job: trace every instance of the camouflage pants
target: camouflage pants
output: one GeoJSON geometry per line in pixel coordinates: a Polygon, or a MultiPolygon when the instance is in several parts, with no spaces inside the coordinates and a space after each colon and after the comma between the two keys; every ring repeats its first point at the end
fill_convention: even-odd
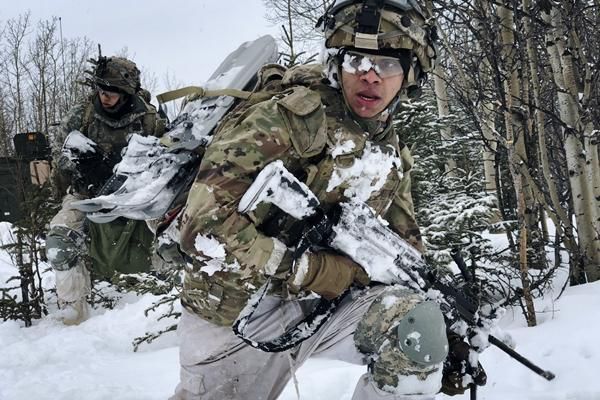
{"type": "Polygon", "coordinates": [[[85,216],[82,212],[71,207],[71,203],[75,201],[84,199],[84,197],[76,194],[67,194],[62,201],[62,206],[58,213],[53,218],[50,223],[50,229],[61,226],[75,231],[83,235],[84,233],[83,228],[85,216]]]}
{"type": "Polygon", "coordinates": [[[89,294],[90,288],[90,274],[79,255],[86,249],[84,242],[84,225],[85,215],[81,212],[70,207],[71,202],[84,198],[76,195],[67,194],[63,199],[62,207],[50,222],[49,238],[53,236],[60,236],[60,240],[47,240],[48,247],[47,251],[50,262],[55,270],[57,296],[60,302],[70,303],[80,300],[89,294]],[[69,263],[63,261],[72,257],[74,261],[69,263]]]}
{"type": "MultiPolygon", "coordinates": [[[[371,332],[380,336],[374,341],[390,342],[386,332],[381,334],[379,329],[365,330],[360,334],[356,333],[357,327],[372,311],[377,312],[378,307],[371,307],[374,302],[387,294],[384,287],[380,286],[346,297],[338,307],[333,315],[316,334],[292,350],[280,353],[266,353],[248,346],[233,334],[230,328],[213,325],[185,309],[178,328],[180,339],[180,382],[170,400],[194,400],[241,399],[276,400],[290,379],[292,373],[310,357],[334,359],[365,366],[381,354],[368,355],[360,352],[357,347],[360,341],[370,341],[371,332]]],[[[355,386],[353,400],[392,399],[396,400],[433,399],[440,386],[441,370],[413,366],[404,357],[391,354],[386,356],[385,368],[370,369],[355,386]],[[390,390],[389,383],[404,374],[411,384],[405,387],[400,384],[390,390]],[[381,377],[377,375],[390,373],[394,377],[381,377]]],[[[251,337],[260,340],[281,334],[286,326],[303,319],[305,302],[282,302],[277,298],[265,298],[249,327],[251,337]]],[[[386,304],[387,316],[398,316],[411,307],[415,299],[411,297],[407,299],[397,298],[394,304],[386,304]]]]}

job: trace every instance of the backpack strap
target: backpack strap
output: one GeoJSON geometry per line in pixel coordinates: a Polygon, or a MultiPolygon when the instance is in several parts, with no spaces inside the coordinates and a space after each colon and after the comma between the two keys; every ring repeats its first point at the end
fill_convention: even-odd
{"type": "Polygon", "coordinates": [[[209,90],[198,86],[189,86],[166,92],[156,96],[160,105],[186,96],[190,96],[192,100],[202,97],[208,97],[229,96],[247,101],[251,96],[261,92],[269,87],[269,91],[280,91],[280,88],[275,90],[271,87],[275,82],[280,83],[288,69],[278,64],[270,63],[262,66],[258,73],[258,81],[253,91],[247,91],[229,88],[209,90]]]}
{"type": "Polygon", "coordinates": [[[93,102],[89,101],[84,111],[84,112],[80,129],[79,128],[80,132],[87,136],[89,126],[90,126],[93,120],[94,109],[93,102]]]}
{"type": "Polygon", "coordinates": [[[146,135],[151,136],[161,137],[164,133],[166,129],[166,121],[161,118],[158,113],[156,109],[153,105],[148,102],[146,98],[138,94],[139,99],[142,101],[146,109],[146,112],[143,116],[141,121],[142,125],[142,130],[146,135]]]}
{"type": "Polygon", "coordinates": [[[189,95],[195,99],[202,97],[208,97],[229,96],[245,100],[249,98],[252,92],[235,89],[231,89],[227,88],[223,89],[208,90],[199,86],[189,86],[163,93],[156,96],[156,97],[160,105],[189,95]]]}

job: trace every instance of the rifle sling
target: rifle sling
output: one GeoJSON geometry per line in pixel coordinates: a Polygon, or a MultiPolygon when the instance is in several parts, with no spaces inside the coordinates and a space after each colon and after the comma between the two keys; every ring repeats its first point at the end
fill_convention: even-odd
{"type": "Polygon", "coordinates": [[[234,323],[232,328],[234,333],[250,346],[265,352],[280,352],[288,350],[298,345],[314,335],[332,315],[334,311],[348,291],[331,301],[321,298],[319,302],[311,312],[304,319],[288,329],[281,335],[275,338],[265,341],[257,341],[247,336],[246,329],[254,313],[265,296],[272,286],[270,278],[250,299],[247,305],[242,311],[234,323]]]}

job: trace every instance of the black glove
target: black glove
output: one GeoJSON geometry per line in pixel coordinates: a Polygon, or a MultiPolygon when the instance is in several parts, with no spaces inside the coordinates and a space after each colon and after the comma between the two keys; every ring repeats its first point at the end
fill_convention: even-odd
{"type": "Polygon", "coordinates": [[[448,333],[449,351],[443,367],[443,375],[441,392],[451,396],[462,394],[474,383],[478,386],[482,386],[486,384],[487,380],[487,376],[481,364],[478,362],[476,367],[469,364],[469,355],[471,351],[469,344],[463,340],[463,338],[454,333],[448,333]],[[468,376],[471,379],[464,379],[468,376]]]}

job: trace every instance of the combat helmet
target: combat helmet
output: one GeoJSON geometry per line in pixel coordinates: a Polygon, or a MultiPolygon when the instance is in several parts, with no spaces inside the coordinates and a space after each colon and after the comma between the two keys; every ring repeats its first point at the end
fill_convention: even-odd
{"type": "Polygon", "coordinates": [[[136,94],[140,89],[140,72],[135,63],[125,58],[119,57],[111,57],[99,56],[98,59],[93,59],[89,61],[94,65],[93,71],[86,71],[91,81],[96,85],[110,90],[112,88],[127,94],[132,95],[136,94]]]}
{"type": "Polygon", "coordinates": [[[322,25],[325,35],[325,48],[329,50],[328,62],[335,59],[330,51],[340,50],[351,48],[361,51],[396,56],[400,59],[405,69],[403,91],[410,97],[416,97],[419,88],[426,79],[428,73],[433,69],[436,56],[435,42],[438,38],[434,22],[415,0],[336,0],[330,7],[319,21],[317,26],[322,25]]]}

